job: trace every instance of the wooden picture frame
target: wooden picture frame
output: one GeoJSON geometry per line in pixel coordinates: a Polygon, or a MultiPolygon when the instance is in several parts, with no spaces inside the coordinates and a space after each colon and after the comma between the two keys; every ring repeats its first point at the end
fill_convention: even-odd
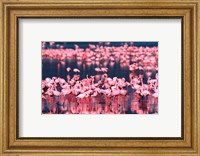
{"type": "Polygon", "coordinates": [[[1,11],[0,38],[1,47],[0,45],[0,109],[0,155],[6,156],[9,155],[16,155],[20,156],[25,155],[196,155],[200,155],[200,150],[199,146],[200,138],[200,125],[199,86],[200,67],[199,56],[199,44],[200,38],[199,34],[200,0],[189,1],[185,0],[173,0],[169,1],[165,0],[134,0],[117,1],[113,0],[104,1],[102,0],[65,0],[4,0],[0,2],[1,11]],[[17,133],[18,131],[18,86],[18,39],[17,28],[18,18],[39,18],[68,17],[125,17],[150,18],[154,17],[161,18],[182,18],[182,42],[183,52],[182,73],[183,71],[182,85],[183,93],[182,98],[183,102],[182,113],[182,137],[178,138],[136,138],[132,139],[120,138],[113,139],[99,138],[78,138],[74,139],[58,138],[19,138],[17,133]]]}

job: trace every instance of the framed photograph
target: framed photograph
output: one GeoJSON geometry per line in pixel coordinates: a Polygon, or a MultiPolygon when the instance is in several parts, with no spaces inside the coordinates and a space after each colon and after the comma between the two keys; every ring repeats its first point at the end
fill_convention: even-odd
{"type": "Polygon", "coordinates": [[[0,80],[1,86],[0,101],[0,155],[114,155],[200,155],[199,144],[199,124],[199,41],[199,0],[189,2],[184,0],[180,1],[148,1],[144,0],[118,1],[112,0],[108,1],[88,0],[84,1],[46,0],[35,1],[31,0],[5,0],[1,3],[1,27],[0,80]]]}

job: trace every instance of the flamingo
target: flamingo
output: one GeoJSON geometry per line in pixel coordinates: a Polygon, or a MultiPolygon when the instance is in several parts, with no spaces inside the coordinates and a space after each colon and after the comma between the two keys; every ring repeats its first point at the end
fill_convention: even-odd
{"type": "Polygon", "coordinates": [[[68,67],[66,69],[68,73],[72,70],[70,69],[72,68],[68,67]]]}
{"type": "Polygon", "coordinates": [[[101,71],[104,72],[108,72],[108,68],[101,68],[101,71]]]}
{"type": "Polygon", "coordinates": [[[95,69],[96,72],[101,72],[101,69],[97,67],[95,69]]]}
{"type": "Polygon", "coordinates": [[[80,70],[76,68],[72,70],[76,73],[79,73],[80,71],[80,70]]]}

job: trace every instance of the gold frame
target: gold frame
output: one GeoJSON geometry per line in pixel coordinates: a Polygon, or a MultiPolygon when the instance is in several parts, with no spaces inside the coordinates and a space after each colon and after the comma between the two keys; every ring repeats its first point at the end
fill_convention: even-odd
{"type": "Polygon", "coordinates": [[[200,0],[169,0],[109,0],[105,1],[101,0],[39,0],[2,0],[0,3],[1,12],[0,37],[0,120],[0,155],[6,156],[11,155],[23,156],[28,155],[116,155],[192,155],[196,156],[200,155],[200,125],[199,86],[200,74],[199,49],[200,39],[199,32],[200,4],[200,0]],[[182,67],[183,75],[182,82],[183,93],[182,98],[184,103],[182,119],[183,136],[180,138],[158,138],[112,139],[90,139],[86,138],[68,139],[51,138],[47,139],[41,138],[19,138],[17,135],[17,99],[18,101],[17,92],[18,86],[17,81],[18,77],[17,72],[18,63],[17,54],[17,21],[19,17],[26,17],[30,18],[37,17],[145,17],[149,18],[154,17],[163,17],[172,18],[177,17],[182,18],[183,30],[182,42],[183,52],[183,62],[182,67]]]}

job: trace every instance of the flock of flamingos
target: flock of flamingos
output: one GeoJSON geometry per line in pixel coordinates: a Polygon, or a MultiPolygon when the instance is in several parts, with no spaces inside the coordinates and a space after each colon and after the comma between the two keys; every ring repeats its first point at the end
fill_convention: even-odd
{"type": "MultiPolygon", "coordinates": [[[[158,46],[151,47],[145,46],[134,46],[134,43],[126,43],[120,46],[112,46],[108,41],[104,45],[100,44],[90,44],[85,48],[80,48],[77,42],[74,46],[74,48],[66,48],[60,44],[55,48],[44,48],[46,43],[43,41],[42,60],[48,60],[51,65],[51,61],[56,60],[58,69],[60,65],[64,65],[66,74],[67,75],[64,79],[58,76],[50,77],[46,77],[42,81],[42,113],[45,114],[158,114],[158,46]],[[116,76],[117,70],[114,77],[112,74],[115,64],[119,64],[121,71],[127,69],[129,77],[116,76]],[[82,75],[82,69],[92,65],[95,67],[92,75],[85,73],[82,75]],[[67,65],[75,59],[77,65],[76,68],[67,65]]],[[[55,42],[49,42],[49,46],[55,46],[55,42]]]]}

